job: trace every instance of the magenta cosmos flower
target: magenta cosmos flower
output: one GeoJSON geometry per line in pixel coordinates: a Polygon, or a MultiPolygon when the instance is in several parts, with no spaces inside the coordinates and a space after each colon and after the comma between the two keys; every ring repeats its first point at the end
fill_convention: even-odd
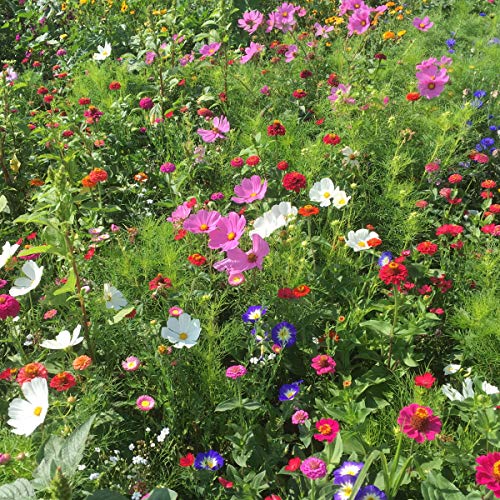
{"type": "Polygon", "coordinates": [[[230,199],[235,202],[240,204],[245,203],[251,203],[264,197],[267,189],[267,180],[262,181],[262,180],[258,175],[254,175],[250,178],[246,178],[242,180],[241,184],[235,186],[234,190],[235,196],[230,199]]]}
{"type": "Polygon", "coordinates": [[[260,11],[256,10],[251,10],[253,11],[248,11],[244,12],[242,18],[238,20],[238,26],[249,33],[249,34],[253,34],[263,22],[263,15],[260,11]]]}
{"type": "Polygon", "coordinates": [[[206,45],[204,45],[199,51],[201,55],[206,57],[214,55],[220,48],[222,43],[216,42],[206,45]]]}
{"type": "Polygon", "coordinates": [[[315,457],[309,457],[302,462],[300,466],[301,471],[307,478],[312,479],[319,479],[324,477],[327,473],[326,464],[323,460],[315,457]]]}
{"type": "Polygon", "coordinates": [[[340,429],[338,421],[331,419],[327,418],[320,420],[315,424],[316,428],[319,432],[313,436],[316,440],[321,441],[326,441],[330,444],[336,437],[340,429]]]}
{"type": "Polygon", "coordinates": [[[415,27],[419,30],[425,32],[429,30],[434,24],[434,23],[430,21],[428,17],[427,16],[422,19],[415,17],[412,23],[414,27],[415,27]]]}
{"type": "Polygon", "coordinates": [[[148,411],[154,408],[155,404],[155,400],[150,396],[147,395],[143,395],[137,398],[136,404],[137,408],[142,411],[148,411]]]}
{"type": "Polygon", "coordinates": [[[208,211],[203,209],[194,214],[190,215],[183,223],[183,228],[188,231],[195,234],[202,233],[207,233],[216,229],[217,224],[221,218],[221,214],[216,211],[208,211]]]}
{"type": "Polygon", "coordinates": [[[245,48],[245,54],[240,60],[240,64],[244,64],[248,62],[256,55],[260,53],[264,50],[265,46],[261,44],[253,42],[250,42],[250,46],[245,48]]]}
{"type": "Polygon", "coordinates": [[[324,354],[316,356],[312,360],[311,367],[315,369],[317,375],[323,375],[329,373],[334,373],[336,364],[332,357],[324,354]]]}
{"type": "Polygon", "coordinates": [[[263,259],[268,255],[270,250],[267,242],[257,234],[253,234],[252,237],[252,249],[244,253],[239,247],[227,250],[227,258],[220,261],[214,264],[215,268],[220,271],[226,270],[231,275],[243,272],[257,267],[262,270],[263,259]]]}
{"type": "Polygon", "coordinates": [[[349,36],[352,36],[355,32],[355,34],[359,35],[365,32],[369,29],[370,25],[370,10],[367,8],[361,8],[354,11],[354,13],[350,16],[348,24],[349,36]]]}
{"type": "Polygon", "coordinates": [[[203,141],[209,143],[213,142],[217,139],[223,139],[227,138],[223,135],[230,131],[230,123],[224,115],[219,116],[221,117],[215,117],[213,120],[213,126],[211,130],[202,129],[198,129],[197,132],[201,137],[203,141]]]}
{"type": "Polygon", "coordinates": [[[476,482],[480,485],[484,485],[485,487],[493,492],[496,498],[500,498],[500,452],[493,452],[476,458],[476,463],[479,464],[475,467],[476,471],[476,482]]]}
{"type": "Polygon", "coordinates": [[[405,433],[409,437],[420,443],[424,442],[426,440],[434,440],[436,436],[441,431],[442,423],[438,416],[433,415],[433,410],[428,407],[421,406],[414,403],[405,407],[401,410],[397,421],[400,426],[401,431],[405,433]]]}
{"type": "Polygon", "coordinates": [[[141,366],[141,362],[140,361],[137,357],[133,356],[129,356],[122,362],[122,366],[125,371],[136,371],[141,366]]]}
{"type": "Polygon", "coordinates": [[[209,233],[209,240],[208,247],[212,249],[220,249],[223,251],[227,251],[238,246],[239,240],[244,230],[246,223],[245,217],[239,215],[235,212],[231,212],[225,217],[221,217],[216,224],[216,228],[209,233]]]}
{"type": "Polygon", "coordinates": [[[4,320],[8,317],[13,317],[17,316],[20,310],[20,303],[13,297],[9,295],[3,294],[0,297],[0,319],[4,320]]]}
{"type": "Polygon", "coordinates": [[[239,378],[243,376],[247,373],[247,369],[242,365],[234,365],[229,367],[228,367],[226,371],[226,377],[233,379],[235,379],[239,378]]]}

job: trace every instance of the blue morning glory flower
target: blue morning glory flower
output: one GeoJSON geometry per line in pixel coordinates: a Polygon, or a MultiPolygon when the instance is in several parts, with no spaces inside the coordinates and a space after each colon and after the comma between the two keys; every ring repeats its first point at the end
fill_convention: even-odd
{"type": "Polygon", "coordinates": [[[485,97],[487,93],[483,90],[478,90],[473,93],[473,95],[474,97],[479,98],[485,97]]]}
{"type": "Polygon", "coordinates": [[[368,485],[360,490],[358,494],[356,495],[355,500],[387,500],[387,497],[385,493],[374,485],[368,485]]]}
{"type": "Polygon", "coordinates": [[[345,461],[339,468],[334,471],[334,484],[339,485],[350,481],[355,482],[360,472],[364,465],[364,462],[353,462],[345,461]]]}
{"type": "Polygon", "coordinates": [[[281,322],[273,327],[271,332],[272,338],[275,343],[281,347],[287,347],[291,346],[296,343],[296,339],[297,331],[294,325],[287,322],[281,322]]]}
{"type": "Polygon", "coordinates": [[[344,482],[340,484],[340,488],[338,490],[334,495],[334,500],[349,500],[351,497],[355,480],[351,478],[346,478],[344,482]]]}
{"type": "Polygon", "coordinates": [[[381,268],[382,267],[386,265],[391,262],[394,258],[393,254],[391,252],[387,251],[382,253],[378,260],[378,264],[381,268]]]}
{"type": "Polygon", "coordinates": [[[480,143],[486,148],[490,147],[494,145],[495,141],[494,139],[489,137],[484,137],[486,138],[481,139],[480,143]]]}
{"type": "Polygon", "coordinates": [[[267,311],[267,309],[262,306],[258,305],[256,306],[250,306],[247,310],[242,316],[243,321],[246,323],[254,323],[262,318],[262,317],[267,311]]]}
{"type": "Polygon", "coordinates": [[[214,471],[220,469],[224,464],[224,459],[220,454],[212,450],[207,451],[209,452],[202,453],[198,453],[195,459],[194,466],[196,470],[210,470],[214,471]]]}
{"type": "Polygon", "coordinates": [[[293,400],[300,390],[300,383],[303,381],[299,381],[291,384],[284,384],[279,390],[279,395],[278,397],[279,401],[289,401],[293,400]]]}

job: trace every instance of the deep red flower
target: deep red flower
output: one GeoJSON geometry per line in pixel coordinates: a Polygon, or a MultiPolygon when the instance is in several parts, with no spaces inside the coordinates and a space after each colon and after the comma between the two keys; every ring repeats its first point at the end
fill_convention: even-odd
{"type": "Polygon", "coordinates": [[[179,465],[183,467],[190,467],[194,464],[195,458],[194,454],[190,453],[187,454],[179,459],[179,465]]]}
{"type": "Polygon", "coordinates": [[[206,118],[204,119],[209,119],[213,117],[214,115],[214,113],[209,109],[204,107],[197,110],[198,117],[199,116],[206,118]]]}
{"type": "Polygon", "coordinates": [[[338,76],[334,73],[333,73],[329,75],[327,82],[329,86],[334,87],[338,86],[339,84],[338,76]]]}
{"type": "Polygon", "coordinates": [[[80,98],[78,102],[79,104],[80,105],[85,106],[90,104],[91,103],[91,99],[86,97],[82,97],[84,98],[80,98]]]}
{"type": "Polygon", "coordinates": [[[183,239],[186,236],[187,232],[186,230],[182,229],[181,229],[177,231],[177,232],[174,236],[174,240],[178,241],[179,240],[183,239]]]}
{"type": "Polygon", "coordinates": [[[301,71],[299,76],[300,76],[301,79],[305,79],[309,78],[314,74],[309,70],[304,70],[302,71],[301,71]]]}
{"type": "Polygon", "coordinates": [[[297,99],[301,99],[307,96],[307,93],[302,89],[296,89],[298,90],[294,90],[292,96],[297,99]]]}
{"type": "Polygon", "coordinates": [[[450,235],[454,237],[455,237],[462,233],[463,231],[463,227],[458,225],[450,224],[445,224],[436,229],[436,234],[437,236],[442,235],[450,235]]]}
{"type": "Polygon", "coordinates": [[[310,293],[310,289],[307,285],[303,284],[294,288],[293,291],[295,297],[298,298],[304,297],[310,293]]]}
{"type": "Polygon", "coordinates": [[[301,460],[299,457],[293,457],[289,459],[288,463],[285,467],[285,470],[292,472],[298,470],[302,461],[301,460]]]}
{"type": "Polygon", "coordinates": [[[244,161],[243,158],[239,157],[234,157],[230,162],[231,166],[237,168],[241,167],[244,165],[244,161]]]}
{"type": "Polygon", "coordinates": [[[171,280],[167,277],[163,277],[163,276],[160,272],[154,279],[149,282],[149,290],[154,290],[168,288],[172,288],[172,284],[171,280]]]}
{"type": "Polygon", "coordinates": [[[292,289],[286,287],[284,288],[279,289],[277,294],[278,298],[289,299],[294,299],[295,297],[295,295],[292,289]]]}
{"type": "Polygon", "coordinates": [[[246,163],[249,166],[255,166],[259,164],[260,162],[260,157],[256,155],[252,155],[247,158],[246,163]]]}
{"type": "Polygon", "coordinates": [[[416,386],[424,387],[428,389],[432,387],[432,386],[436,380],[436,378],[429,372],[427,372],[422,375],[415,376],[414,381],[416,386]]]}
{"type": "Polygon", "coordinates": [[[284,188],[289,191],[293,191],[299,193],[302,188],[303,190],[306,186],[306,179],[304,175],[298,172],[288,172],[283,178],[282,183],[284,188]]]}
{"type": "Polygon", "coordinates": [[[0,380],[5,380],[10,382],[14,380],[17,370],[16,368],[7,368],[0,372],[0,380]]]}
{"type": "Polygon", "coordinates": [[[92,246],[90,246],[88,250],[84,256],[84,259],[87,260],[91,260],[95,253],[96,248],[93,244],[92,246]]]}
{"type": "Polygon", "coordinates": [[[340,143],[341,142],[341,138],[336,134],[332,133],[328,133],[322,138],[323,143],[331,145],[336,145],[340,143]]]}
{"type": "Polygon", "coordinates": [[[438,277],[431,277],[430,279],[433,284],[442,292],[440,293],[445,293],[450,289],[452,288],[453,284],[452,280],[446,280],[446,276],[444,274],[438,277]]]}
{"type": "Polygon", "coordinates": [[[59,373],[52,378],[50,382],[50,387],[55,389],[60,392],[67,390],[76,385],[76,381],[74,376],[70,373],[66,371],[59,373]]]}
{"type": "Polygon", "coordinates": [[[420,99],[421,97],[420,93],[416,92],[411,92],[406,95],[406,99],[409,101],[416,101],[420,99]]]}
{"type": "Polygon", "coordinates": [[[408,273],[407,268],[402,264],[393,261],[381,267],[379,271],[379,276],[382,281],[386,284],[399,284],[406,280],[408,273]]]}
{"type": "Polygon", "coordinates": [[[416,249],[419,253],[429,255],[434,255],[438,250],[438,245],[433,243],[429,241],[425,241],[420,243],[416,246],[416,249]]]}
{"type": "Polygon", "coordinates": [[[274,120],[272,124],[267,127],[267,132],[268,136],[283,136],[286,134],[286,130],[283,124],[278,120],[274,120]]]}
{"type": "Polygon", "coordinates": [[[484,226],[481,228],[481,232],[495,236],[500,236],[500,225],[497,225],[493,223],[484,226]]]}
{"type": "Polygon", "coordinates": [[[207,259],[199,253],[195,253],[188,256],[188,259],[190,263],[196,266],[201,266],[205,264],[207,259]]]}
{"type": "Polygon", "coordinates": [[[278,162],[277,166],[276,166],[278,170],[283,171],[287,170],[289,167],[289,166],[288,162],[284,161],[279,161],[281,162],[278,162]]]}
{"type": "Polygon", "coordinates": [[[112,81],[109,85],[109,89],[112,90],[118,90],[122,87],[121,86],[120,82],[116,81],[112,81]]]}
{"type": "Polygon", "coordinates": [[[229,481],[222,477],[218,477],[218,480],[221,485],[225,488],[229,489],[233,487],[234,485],[234,483],[230,481],[229,481]]]}
{"type": "Polygon", "coordinates": [[[89,174],[88,176],[91,181],[92,182],[96,184],[100,182],[102,182],[106,181],[108,177],[108,173],[103,169],[99,168],[94,168],[89,174]]]}

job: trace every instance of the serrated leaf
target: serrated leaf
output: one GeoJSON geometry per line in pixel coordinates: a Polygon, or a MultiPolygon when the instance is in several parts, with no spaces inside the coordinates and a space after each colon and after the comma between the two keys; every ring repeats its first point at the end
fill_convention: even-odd
{"type": "Polygon", "coordinates": [[[31,255],[41,253],[45,253],[49,251],[52,248],[51,245],[39,245],[39,246],[27,248],[18,253],[18,257],[28,256],[31,255]]]}
{"type": "Polygon", "coordinates": [[[65,284],[58,289],[53,292],[53,295],[56,296],[66,293],[73,293],[75,289],[76,283],[76,276],[73,270],[74,269],[71,269],[69,275],[65,284]]]}
{"type": "Polygon", "coordinates": [[[95,492],[90,496],[88,496],[86,500],[126,500],[127,497],[124,496],[116,492],[109,490],[98,490],[95,492]]]}
{"type": "Polygon", "coordinates": [[[36,499],[35,491],[30,481],[24,478],[16,480],[12,483],[7,484],[0,487],[0,500],[21,500],[36,499]]]}
{"type": "Polygon", "coordinates": [[[176,492],[167,488],[157,488],[155,489],[154,489],[149,497],[149,500],[173,500],[177,499],[178,495],[176,492]]]}

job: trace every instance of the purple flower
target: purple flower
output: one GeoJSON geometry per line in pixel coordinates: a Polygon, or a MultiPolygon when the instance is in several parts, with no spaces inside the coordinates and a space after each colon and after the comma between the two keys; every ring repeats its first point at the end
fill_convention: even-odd
{"type": "Polygon", "coordinates": [[[300,382],[296,382],[291,384],[285,384],[280,387],[278,397],[279,401],[289,401],[293,400],[300,390],[300,382]]]}
{"type": "Polygon", "coordinates": [[[434,23],[430,21],[428,17],[427,16],[422,19],[415,17],[412,23],[414,27],[423,32],[425,32],[429,30],[434,24],[434,23]]]}
{"type": "Polygon", "coordinates": [[[244,64],[251,60],[256,54],[258,54],[264,50],[264,45],[258,44],[260,43],[250,42],[250,46],[246,48],[245,49],[245,54],[240,60],[240,64],[244,64]]]}
{"type": "Polygon", "coordinates": [[[421,70],[415,74],[418,81],[418,89],[420,94],[430,99],[437,97],[441,94],[444,89],[445,84],[449,81],[449,77],[445,68],[439,69],[437,65],[433,64],[429,64],[429,60],[423,62],[416,68],[421,70]]]}
{"type": "Polygon", "coordinates": [[[260,320],[262,317],[267,311],[267,309],[262,306],[258,305],[256,306],[250,306],[247,310],[242,316],[243,321],[246,323],[255,323],[255,322],[260,320]]]}
{"type": "Polygon", "coordinates": [[[315,35],[316,37],[329,38],[329,37],[328,33],[334,30],[334,26],[322,25],[316,22],[314,25],[315,30],[315,35]]]}
{"type": "Polygon", "coordinates": [[[168,223],[169,222],[176,223],[183,221],[190,215],[191,211],[191,207],[188,202],[184,202],[184,203],[180,205],[172,212],[171,216],[167,218],[168,223]]]}
{"type": "Polygon", "coordinates": [[[195,214],[191,215],[184,221],[183,228],[188,231],[195,234],[202,233],[208,233],[216,229],[218,223],[221,218],[221,214],[216,211],[209,211],[202,209],[195,214]]]}
{"type": "Polygon", "coordinates": [[[348,24],[349,36],[351,36],[355,33],[359,35],[365,32],[369,29],[370,25],[370,9],[366,8],[354,10],[354,13],[350,16],[348,24]]]}
{"type": "Polygon", "coordinates": [[[216,228],[209,233],[209,240],[208,247],[212,249],[220,249],[224,251],[227,251],[238,246],[239,240],[246,226],[246,220],[244,216],[241,216],[235,212],[231,212],[225,217],[221,217],[216,224],[216,228]]]}
{"type": "Polygon", "coordinates": [[[225,197],[223,193],[221,192],[216,192],[211,194],[210,199],[213,201],[223,200],[225,197]]]}
{"type": "Polygon", "coordinates": [[[238,20],[238,26],[246,31],[250,34],[253,34],[263,22],[263,15],[260,11],[256,10],[248,11],[243,13],[243,17],[238,20]]]}
{"type": "Polygon", "coordinates": [[[355,482],[356,481],[349,477],[345,477],[343,482],[338,486],[340,486],[333,498],[335,500],[343,500],[350,499],[353,488],[355,482]]]}
{"type": "Polygon", "coordinates": [[[150,65],[153,64],[154,61],[157,56],[158,55],[154,52],[149,51],[149,52],[146,53],[145,59],[145,63],[146,65],[150,65]]]}
{"type": "Polygon", "coordinates": [[[141,365],[140,361],[137,357],[133,356],[128,356],[122,363],[122,368],[126,371],[134,371],[138,370],[141,365]]]}
{"type": "Polygon", "coordinates": [[[266,85],[260,89],[260,93],[264,95],[269,96],[270,94],[270,90],[268,86],[266,85]]]}
{"type": "Polygon", "coordinates": [[[323,478],[327,473],[326,463],[322,460],[318,458],[314,457],[309,457],[302,462],[300,466],[301,472],[308,478],[313,480],[323,478]]]}
{"type": "Polygon", "coordinates": [[[67,54],[67,51],[63,48],[61,48],[57,50],[56,53],[57,56],[63,56],[67,54]]]}
{"type": "Polygon", "coordinates": [[[360,490],[356,496],[354,500],[387,500],[387,497],[385,493],[374,485],[368,485],[360,490]]]}
{"type": "Polygon", "coordinates": [[[264,197],[267,189],[267,180],[262,181],[258,175],[254,175],[250,178],[243,179],[241,183],[234,188],[234,192],[236,196],[230,199],[235,202],[240,204],[245,203],[251,203],[264,197]]]}
{"type": "Polygon", "coordinates": [[[194,56],[192,53],[188,53],[181,57],[180,61],[179,59],[179,64],[183,67],[190,63],[194,60],[194,56]]]}
{"type": "Polygon", "coordinates": [[[339,485],[347,481],[355,482],[360,472],[364,465],[364,463],[360,462],[349,462],[347,461],[342,464],[342,466],[334,471],[334,484],[339,485]]]}
{"type": "Polygon", "coordinates": [[[208,45],[204,45],[199,51],[201,55],[205,57],[212,56],[219,50],[221,46],[221,42],[215,42],[208,45]]]}
{"type": "Polygon", "coordinates": [[[309,416],[308,412],[298,409],[300,410],[295,411],[291,418],[292,424],[297,425],[301,425],[305,423],[309,418],[309,416]]]}
{"type": "Polygon", "coordinates": [[[224,464],[224,460],[222,456],[218,453],[212,450],[204,453],[198,453],[195,459],[194,466],[195,470],[210,470],[214,471],[220,469],[224,464]]]}
{"type": "Polygon", "coordinates": [[[296,343],[296,339],[297,331],[294,325],[287,322],[281,322],[274,326],[271,333],[273,341],[281,347],[289,347],[296,343]]]}
{"type": "Polygon", "coordinates": [[[171,173],[175,171],[176,169],[176,168],[175,164],[168,162],[166,162],[160,166],[160,171],[163,173],[171,173]]]}
{"type": "Polygon", "coordinates": [[[295,45],[293,44],[288,46],[287,50],[284,55],[285,55],[285,60],[287,63],[292,61],[296,56],[298,52],[298,47],[295,45]]]}
{"type": "Polygon", "coordinates": [[[143,97],[139,102],[140,109],[141,108],[145,110],[149,110],[153,108],[154,104],[153,100],[149,97],[143,97]]]}
{"type": "Polygon", "coordinates": [[[219,116],[221,117],[215,117],[213,120],[213,126],[212,130],[198,129],[197,132],[201,137],[203,141],[209,143],[214,142],[217,138],[225,139],[224,133],[229,132],[230,128],[230,123],[224,115],[219,116]]]}

